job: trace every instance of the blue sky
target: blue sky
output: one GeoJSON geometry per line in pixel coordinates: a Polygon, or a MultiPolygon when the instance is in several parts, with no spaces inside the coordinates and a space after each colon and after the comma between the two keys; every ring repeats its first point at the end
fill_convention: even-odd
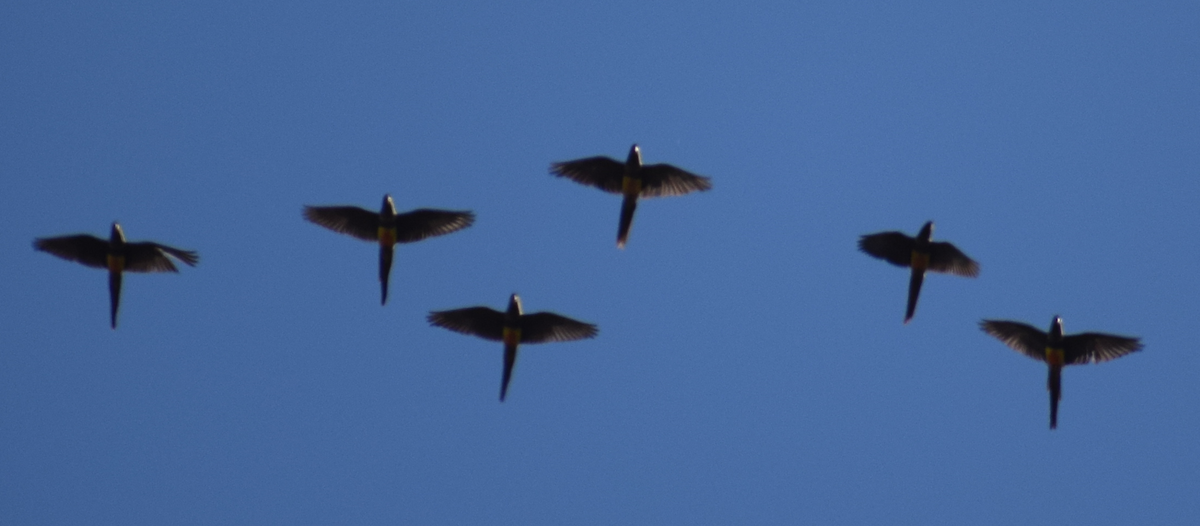
{"type": "Polygon", "coordinates": [[[1200,383],[1195,339],[1200,185],[1200,8],[1189,2],[997,2],[684,4],[648,2],[474,4],[243,2],[122,4],[7,2],[0,7],[0,259],[0,477],[0,524],[648,524],[1179,524],[1200,517],[1200,383]],[[398,247],[388,306],[379,306],[375,248],[302,221],[301,205],[354,204],[374,209],[385,192],[403,208],[473,209],[477,224],[461,233],[398,247]],[[498,403],[501,346],[427,326],[426,312],[483,304],[500,310],[515,291],[530,311],[550,310],[601,326],[597,340],[523,347],[506,403],[498,403]],[[129,237],[200,251],[200,264],[177,275],[128,275],[118,331],[108,329],[105,274],[31,250],[32,238],[81,232],[103,235],[116,219],[129,237]],[[614,248],[620,198],[547,174],[549,162],[602,154],[620,158],[637,141],[647,163],[667,162],[713,178],[712,192],[642,202],[625,251],[614,248]],[[1058,430],[1049,432],[1045,368],[978,331],[980,318],[1015,319],[1045,328],[1057,313],[1069,332],[1102,331],[1143,337],[1145,351],[1108,363],[1066,369],[1058,430]],[[926,221],[983,266],[979,279],[929,275],[913,323],[902,325],[907,273],[856,251],[858,235],[885,230],[914,232],[926,221]]]}

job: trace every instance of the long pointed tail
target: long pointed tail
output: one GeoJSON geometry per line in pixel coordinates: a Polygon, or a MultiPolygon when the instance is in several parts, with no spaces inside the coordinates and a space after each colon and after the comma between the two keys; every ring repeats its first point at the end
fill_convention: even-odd
{"type": "Polygon", "coordinates": [[[1058,404],[1061,398],[1061,369],[1057,367],[1051,367],[1048,380],[1048,389],[1050,393],[1050,429],[1056,429],[1057,421],[1058,404]]]}
{"type": "Polygon", "coordinates": [[[119,271],[110,271],[109,278],[111,325],[112,329],[117,328],[117,320],[122,284],[122,273],[119,271]]]}
{"type": "Polygon", "coordinates": [[[390,246],[385,247],[381,246],[380,252],[379,271],[379,277],[381,284],[381,305],[386,305],[388,294],[390,272],[392,265],[394,251],[394,247],[390,246]]]}
{"type": "Polygon", "coordinates": [[[622,249],[625,247],[634,214],[637,204],[637,196],[627,196],[623,198],[617,241],[617,246],[622,249]]]}
{"type": "Polygon", "coordinates": [[[914,269],[911,274],[906,313],[904,323],[908,323],[914,315],[918,299],[924,276],[924,271],[919,271],[914,269]]]}
{"type": "Polygon", "coordinates": [[[500,395],[500,402],[504,401],[515,363],[517,351],[517,345],[506,345],[504,355],[504,365],[501,390],[500,395]]]}

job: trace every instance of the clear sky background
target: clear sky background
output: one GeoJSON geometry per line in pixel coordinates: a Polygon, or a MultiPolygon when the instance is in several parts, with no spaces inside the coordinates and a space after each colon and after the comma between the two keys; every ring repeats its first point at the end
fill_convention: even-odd
{"type": "Polygon", "coordinates": [[[892,2],[664,3],[224,2],[64,3],[10,1],[0,4],[0,414],[0,524],[1184,524],[1200,517],[1200,353],[1195,342],[1200,296],[1200,9],[1195,2],[892,2]],[[379,306],[376,247],[302,221],[302,204],[377,207],[386,192],[402,208],[473,209],[477,224],[461,233],[398,247],[388,306],[379,306]],[[647,163],[668,162],[714,179],[711,192],[641,202],[626,251],[614,247],[620,198],[547,174],[549,163],[600,154],[621,158],[636,141],[647,163]],[[1017,319],[1044,328],[1060,313],[1069,332],[1104,331],[1144,338],[1143,353],[1065,371],[1059,430],[1049,431],[1045,367],[978,331],[980,318],[1017,319]],[[506,403],[500,404],[501,345],[427,326],[427,311],[481,305],[501,309],[516,291],[529,311],[548,310],[600,325],[595,340],[523,347],[506,403]],[[106,274],[32,250],[33,238],[84,232],[104,237],[117,219],[129,237],[200,251],[201,263],[178,274],[128,275],[118,331],[109,329],[106,274]],[[983,265],[979,279],[929,275],[913,323],[902,325],[908,273],[856,251],[857,236],[887,230],[914,232],[925,222],[983,265]]]}

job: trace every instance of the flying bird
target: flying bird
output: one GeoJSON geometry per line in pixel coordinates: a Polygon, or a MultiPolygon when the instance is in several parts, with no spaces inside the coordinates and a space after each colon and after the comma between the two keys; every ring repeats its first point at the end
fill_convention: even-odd
{"type": "Polygon", "coordinates": [[[83,234],[35,239],[33,245],[36,250],[47,252],[64,259],[92,267],[108,269],[111,310],[111,328],[116,329],[123,272],[178,272],[170,257],[175,258],[190,266],[195,266],[199,259],[196,252],[178,249],[153,242],[127,242],[120,225],[115,221],[111,227],[110,238],[106,241],[91,235],[83,234]]]}
{"type": "Polygon", "coordinates": [[[643,165],[639,146],[635,143],[631,148],[625,163],[603,156],[590,157],[571,161],[552,163],[549,172],[560,177],[566,177],[581,184],[595,187],[607,192],[622,194],[623,199],[617,238],[617,248],[624,248],[639,197],[656,197],[681,195],[696,191],[707,191],[712,187],[710,178],[696,175],[668,164],[643,165]]]}
{"type": "Polygon", "coordinates": [[[530,344],[558,341],[569,341],[592,338],[598,334],[597,325],[582,322],[549,312],[540,312],[523,315],[520,297],[512,293],[506,313],[482,306],[443,311],[432,311],[427,318],[431,325],[445,328],[457,332],[504,343],[504,364],[500,394],[500,402],[504,401],[515,363],[519,344],[524,343],[530,344]]]}
{"type": "Polygon", "coordinates": [[[396,243],[409,243],[462,230],[472,225],[476,216],[470,211],[449,211],[429,209],[419,209],[397,215],[391,195],[385,195],[379,213],[354,206],[304,206],[303,215],[306,220],[336,232],[349,235],[366,241],[377,242],[379,246],[379,277],[381,284],[381,304],[386,304],[388,293],[388,282],[396,243]]]}
{"type": "Polygon", "coordinates": [[[979,264],[967,256],[953,245],[945,242],[931,242],[934,224],[931,220],[923,226],[916,238],[911,237],[901,232],[892,231],[860,236],[858,248],[867,254],[901,267],[911,267],[911,275],[906,313],[904,323],[908,323],[913,317],[926,270],[968,277],[976,277],[979,273],[979,264]]]}
{"type": "Polygon", "coordinates": [[[1027,324],[1012,321],[982,320],[979,325],[983,331],[999,340],[1011,348],[1030,357],[1047,363],[1049,367],[1048,388],[1050,395],[1050,429],[1056,429],[1058,404],[1061,398],[1061,370],[1066,365],[1097,363],[1114,359],[1144,348],[1138,338],[1091,332],[1064,336],[1061,318],[1057,315],[1052,319],[1049,334],[1027,324]]]}

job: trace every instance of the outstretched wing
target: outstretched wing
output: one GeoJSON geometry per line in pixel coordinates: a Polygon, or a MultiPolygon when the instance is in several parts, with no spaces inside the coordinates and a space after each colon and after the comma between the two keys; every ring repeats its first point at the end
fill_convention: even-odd
{"type": "Polygon", "coordinates": [[[505,314],[490,308],[483,306],[443,311],[432,311],[427,318],[431,325],[445,328],[459,333],[477,336],[488,340],[501,341],[503,337],[505,314]]]}
{"type": "Polygon", "coordinates": [[[950,243],[942,242],[932,242],[930,246],[930,258],[929,269],[936,272],[949,273],[960,276],[969,277],[977,277],[980,269],[978,263],[970,258],[950,243]]]}
{"type": "Polygon", "coordinates": [[[1081,333],[1063,338],[1064,358],[1066,364],[1077,364],[1098,363],[1114,359],[1141,350],[1143,347],[1138,338],[1134,338],[1100,333],[1081,333]]]}
{"type": "Polygon", "coordinates": [[[126,244],[126,260],[124,270],[132,272],[179,272],[168,256],[172,256],[193,267],[198,261],[198,255],[193,251],[182,250],[152,242],[139,242],[126,244]]]}
{"type": "Polygon", "coordinates": [[[397,241],[404,243],[418,241],[430,237],[448,234],[471,226],[475,218],[473,213],[469,211],[448,211],[428,209],[420,209],[397,215],[396,220],[397,241]]]}
{"type": "Polygon", "coordinates": [[[36,250],[44,251],[64,259],[77,262],[90,267],[107,268],[107,262],[108,242],[90,235],[83,234],[77,235],[35,239],[33,245],[36,250]]]}
{"type": "Polygon", "coordinates": [[[549,312],[538,312],[520,317],[522,343],[539,343],[557,341],[568,341],[591,338],[597,336],[598,330],[596,325],[582,322],[549,312]]]}
{"type": "Polygon", "coordinates": [[[858,245],[860,250],[867,254],[898,266],[907,267],[911,265],[912,251],[916,240],[898,231],[891,231],[861,236],[858,245]]]}
{"type": "Polygon", "coordinates": [[[611,193],[621,193],[624,174],[624,165],[616,160],[602,156],[593,157],[564,162],[552,163],[550,167],[550,173],[560,177],[566,177],[581,184],[592,186],[611,193]]]}
{"type": "Polygon", "coordinates": [[[643,166],[640,171],[640,177],[642,181],[641,197],[657,197],[683,195],[695,191],[706,191],[712,188],[711,179],[707,177],[697,175],[668,164],[656,164],[643,166]]]}
{"type": "Polygon", "coordinates": [[[304,206],[303,217],[309,221],[339,233],[347,234],[366,241],[378,241],[380,218],[378,213],[352,206],[334,206],[328,207],[304,206]]]}
{"type": "Polygon", "coordinates": [[[1046,349],[1048,342],[1047,334],[1032,326],[1020,322],[992,320],[984,320],[980,322],[980,326],[983,331],[996,338],[1011,348],[1039,361],[1045,361],[1046,349]]]}

